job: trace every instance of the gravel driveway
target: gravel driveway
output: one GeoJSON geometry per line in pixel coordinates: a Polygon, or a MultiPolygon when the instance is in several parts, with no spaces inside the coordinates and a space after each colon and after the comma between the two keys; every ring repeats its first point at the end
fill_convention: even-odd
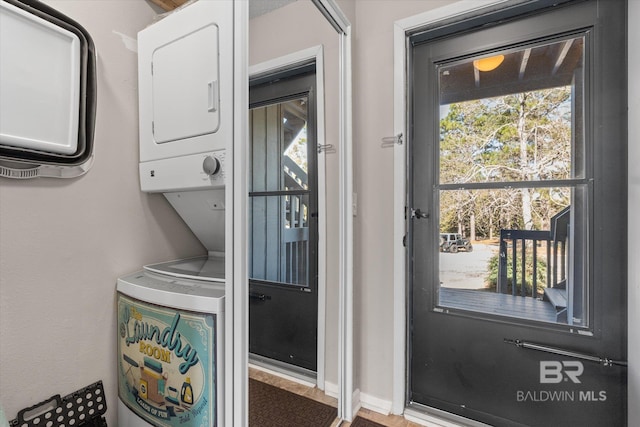
{"type": "Polygon", "coordinates": [[[485,287],[484,281],[488,273],[488,262],[491,257],[498,253],[498,246],[478,243],[473,243],[473,251],[469,253],[461,251],[457,253],[440,253],[440,276],[441,286],[450,288],[465,289],[479,289],[485,287]]]}

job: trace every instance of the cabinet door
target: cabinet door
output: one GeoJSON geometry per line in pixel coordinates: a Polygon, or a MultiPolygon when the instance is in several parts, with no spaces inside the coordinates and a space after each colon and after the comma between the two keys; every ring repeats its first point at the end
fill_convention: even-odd
{"type": "Polygon", "coordinates": [[[217,132],[219,125],[219,86],[218,25],[210,24],[157,48],[152,55],[152,84],[153,122],[152,129],[155,142],[159,144],[217,132]]]}

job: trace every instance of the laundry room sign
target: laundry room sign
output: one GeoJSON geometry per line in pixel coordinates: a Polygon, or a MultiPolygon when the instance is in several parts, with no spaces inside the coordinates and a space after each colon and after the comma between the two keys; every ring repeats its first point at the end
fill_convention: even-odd
{"type": "Polygon", "coordinates": [[[118,299],[118,377],[119,397],[131,410],[154,425],[165,426],[191,425],[196,426],[216,426],[215,341],[215,314],[200,314],[156,306],[119,294],[118,299]]]}

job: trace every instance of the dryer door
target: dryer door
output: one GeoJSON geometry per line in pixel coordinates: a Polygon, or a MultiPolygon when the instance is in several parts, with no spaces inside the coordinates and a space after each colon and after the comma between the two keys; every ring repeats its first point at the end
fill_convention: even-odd
{"type": "Polygon", "coordinates": [[[216,132],[219,126],[219,78],[217,49],[218,45],[218,26],[210,23],[183,37],[158,48],[152,53],[152,99],[153,107],[152,130],[155,143],[159,144],[216,132]]]}
{"type": "MultiPolygon", "coordinates": [[[[141,163],[199,154],[225,148],[226,140],[232,137],[233,115],[233,2],[229,0],[196,2],[172,13],[138,33],[138,57],[140,141],[140,159],[141,163]]],[[[154,164],[153,170],[159,177],[166,173],[154,164]]]]}

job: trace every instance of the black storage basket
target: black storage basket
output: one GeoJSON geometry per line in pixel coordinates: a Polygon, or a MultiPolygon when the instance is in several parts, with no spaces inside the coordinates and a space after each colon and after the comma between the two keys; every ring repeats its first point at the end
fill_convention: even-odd
{"type": "Polygon", "coordinates": [[[8,423],[12,427],[106,427],[107,423],[103,416],[107,408],[102,380],[92,384],[61,398],[59,394],[37,404],[19,411],[16,418],[8,423]]]}

